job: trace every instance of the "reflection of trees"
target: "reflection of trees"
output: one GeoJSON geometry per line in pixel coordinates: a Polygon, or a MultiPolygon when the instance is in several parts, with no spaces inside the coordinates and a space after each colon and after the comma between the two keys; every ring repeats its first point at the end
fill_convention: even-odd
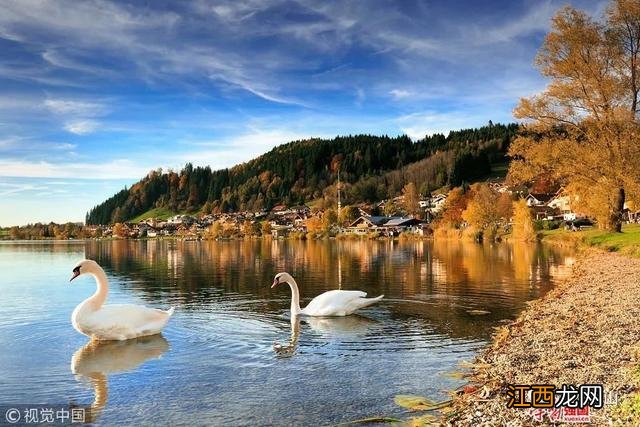
{"type": "Polygon", "coordinates": [[[48,241],[34,241],[0,242],[0,252],[27,252],[31,253],[35,252],[52,253],[81,253],[83,250],[86,242],[82,240],[50,240],[48,241]]]}
{"type": "Polygon", "coordinates": [[[113,273],[124,275],[133,280],[151,297],[162,295],[180,296],[188,307],[190,303],[210,304],[214,295],[222,301],[244,295],[255,303],[249,310],[273,311],[287,307],[289,295],[270,290],[269,285],[277,271],[289,271],[301,285],[301,297],[308,299],[324,291],[337,288],[340,279],[343,289],[361,289],[372,295],[385,294],[392,314],[414,316],[427,319],[448,334],[468,336],[481,332],[487,333],[497,320],[513,316],[525,301],[540,295],[548,290],[552,276],[564,272],[556,266],[563,264],[570,253],[533,244],[479,244],[455,240],[419,241],[282,241],[266,240],[218,241],[195,242],[151,240],[135,241],[87,242],[86,253],[113,273]],[[473,318],[466,312],[470,309],[489,310],[491,315],[473,318]]]}

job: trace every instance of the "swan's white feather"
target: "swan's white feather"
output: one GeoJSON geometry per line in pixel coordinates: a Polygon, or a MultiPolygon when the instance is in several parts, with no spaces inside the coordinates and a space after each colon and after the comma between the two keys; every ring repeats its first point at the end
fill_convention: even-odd
{"type": "Polygon", "coordinates": [[[123,340],[160,333],[167,323],[173,312],[173,308],[167,311],[160,310],[132,304],[119,304],[115,305],[106,305],[94,312],[87,313],[74,319],[74,325],[79,332],[100,340],[123,340]]]}
{"type": "Polygon", "coordinates": [[[166,311],[130,304],[103,305],[108,295],[108,280],[104,271],[95,261],[85,259],[78,263],[73,270],[72,280],[83,274],[93,275],[96,281],[97,289],[96,293],[78,305],[73,312],[71,320],[74,328],[81,333],[91,337],[92,339],[104,341],[115,340],[123,340],[152,335],[160,333],[167,323],[173,313],[173,307],[166,311]]]}
{"type": "Polygon", "coordinates": [[[301,310],[300,314],[310,316],[344,316],[349,315],[359,309],[372,304],[380,300],[383,296],[367,299],[367,293],[362,291],[331,290],[319,295],[310,301],[305,308],[301,310]]]}

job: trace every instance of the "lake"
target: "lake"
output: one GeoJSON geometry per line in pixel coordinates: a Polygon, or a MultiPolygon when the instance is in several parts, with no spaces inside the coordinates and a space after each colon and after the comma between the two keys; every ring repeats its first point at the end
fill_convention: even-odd
{"type": "Polygon", "coordinates": [[[488,342],[495,327],[515,317],[527,302],[544,294],[569,273],[575,255],[565,249],[523,244],[479,244],[457,241],[282,241],[262,240],[212,242],[150,241],[0,242],[0,404],[52,404],[91,405],[97,425],[328,425],[376,415],[406,418],[410,415],[392,402],[396,394],[418,394],[440,401],[448,398],[446,391],[462,386],[466,381],[450,374],[461,370],[460,361],[471,361],[488,342]],[[96,260],[106,270],[110,283],[109,303],[135,303],[166,309],[174,305],[177,311],[162,335],[131,341],[92,345],[71,327],[70,316],[76,305],[95,292],[94,278],[83,276],[69,284],[72,267],[84,257],[96,260]],[[269,289],[274,275],[282,270],[291,273],[300,285],[303,304],[322,291],[341,288],[367,291],[369,296],[386,295],[382,302],[347,318],[306,318],[292,323],[289,314],[290,291],[287,285],[269,289]]]}

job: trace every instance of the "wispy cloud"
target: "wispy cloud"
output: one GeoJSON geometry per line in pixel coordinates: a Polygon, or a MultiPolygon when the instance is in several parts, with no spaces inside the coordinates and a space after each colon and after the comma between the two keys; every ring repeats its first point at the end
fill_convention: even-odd
{"type": "Polygon", "coordinates": [[[410,97],[412,94],[410,91],[402,89],[392,89],[389,93],[392,97],[398,100],[410,97]]]}
{"type": "Polygon", "coordinates": [[[417,140],[436,133],[440,133],[446,136],[450,130],[454,130],[485,125],[488,121],[486,114],[480,113],[471,114],[467,112],[457,111],[450,111],[445,113],[441,113],[434,111],[425,111],[402,116],[397,119],[398,124],[404,133],[414,140],[417,140]]]}
{"type": "Polygon", "coordinates": [[[150,166],[146,167],[136,164],[130,160],[126,159],[121,159],[105,162],[88,163],[86,162],[60,162],[54,163],[46,161],[31,161],[16,159],[0,159],[0,176],[7,177],[36,178],[66,178],[89,179],[122,179],[127,178],[136,179],[145,175],[152,167],[150,166]]]}
{"type": "Polygon", "coordinates": [[[56,114],[67,115],[71,115],[85,117],[92,117],[104,114],[105,113],[105,109],[104,105],[96,103],[83,101],[60,99],[46,99],[44,102],[44,106],[52,112],[56,114]]]}
{"type": "Polygon", "coordinates": [[[183,143],[197,147],[197,150],[188,150],[180,154],[177,160],[182,164],[188,162],[203,166],[208,165],[215,169],[230,167],[250,160],[268,151],[275,146],[287,142],[308,138],[311,136],[284,129],[269,129],[250,127],[246,132],[236,136],[212,140],[183,141],[183,143]]]}
{"type": "Polygon", "coordinates": [[[93,102],[64,99],[46,99],[43,104],[52,113],[63,120],[63,128],[70,133],[78,135],[86,135],[92,133],[98,129],[100,125],[95,118],[107,114],[108,110],[104,104],[93,102]]]}
{"type": "Polygon", "coordinates": [[[98,127],[98,122],[91,120],[81,120],[77,121],[73,121],[65,123],[64,129],[71,133],[78,135],[86,135],[91,133],[95,131],[98,127]]]}
{"type": "Polygon", "coordinates": [[[26,192],[38,191],[47,189],[46,186],[27,184],[15,184],[1,183],[0,181],[0,196],[7,196],[16,194],[26,192]]]}

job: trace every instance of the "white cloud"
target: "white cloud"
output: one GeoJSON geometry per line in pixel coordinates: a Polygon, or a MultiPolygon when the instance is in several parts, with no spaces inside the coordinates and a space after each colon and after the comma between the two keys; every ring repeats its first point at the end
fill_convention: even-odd
{"type": "Polygon", "coordinates": [[[412,93],[406,90],[400,89],[394,89],[389,92],[389,93],[392,97],[398,100],[410,97],[412,93]]]}
{"type": "Polygon", "coordinates": [[[0,149],[7,148],[9,148],[13,146],[21,140],[24,139],[19,137],[13,136],[8,136],[10,137],[5,137],[0,139],[0,149]]]}
{"type": "Polygon", "coordinates": [[[72,150],[76,148],[77,148],[77,144],[67,143],[56,143],[52,145],[51,144],[51,148],[61,150],[72,150]]]}
{"type": "Polygon", "coordinates": [[[134,163],[127,159],[119,159],[106,162],[98,162],[94,163],[80,162],[54,163],[46,161],[30,161],[18,159],[0,159],[0,176],[9,177],[36,178],[67,178],[90,179],[139,179],[146,175],[153,167],[145,167],[134,163]]]}
{"type": "Polygon", "coordinates": [[[66,99],[46,99],[43,103],[44,107],[57,116],[63,119],[64,124],[63,127],[68,132],[78,135],[86,135],[94,132],[100,125],[94,118],[107,114],[107,109],[104,104],[100,103],[66,99]]]}
{"type": "Polygon", "coordinates": [[[29,191],[36,191],[45,190],[48,188],[45,186],[41,186],[29,184],[18,184],[0,183],[0,196],[7,196],[24,192],[29,191]]]}
{"type": "Polygon", "coordinates": [[[470,114],[466,112],[456,111],[442,113],[430,111],[424,112],[414,113],[399,117],[397,120],[400,129],[413,140],[421,139],[428,135],[439,133],[446,135],[452,130],[481,126],[487,123],[492,118],[483,113],[479,114],[470,114]]]}
{"type": "Polygon", "coordinates": [[[184,152],[179,157],[183,164],[189,162],[203,166],[209,165],[214,170],[233,166],[250,160],[282,144],[311,137],[308,135],[283,129],[269,129],[251,128],[246,132],[238,136],[212,141],[192,141],[184,143],[202,147],[211,147],[211,149],[184,152]]]}
{"type": "Polygon", "coordinates": [[[105,113],[105,107],[101,104],[91,102],[71,100],[55,99],[48,99],[44,101],[44,106],[53,113],[63,115],[72,115],[84,117],[93,117],[101,115],[105,113]]]}
{"type": "Polygon", "coordinates": [[[71,133],[78,135],[85,135],[89,134],[93,132],[97,129],[99,125],[97,121],[91,120],[81,120],[69,122],[64,124],[64,129],[71,133]]]}

